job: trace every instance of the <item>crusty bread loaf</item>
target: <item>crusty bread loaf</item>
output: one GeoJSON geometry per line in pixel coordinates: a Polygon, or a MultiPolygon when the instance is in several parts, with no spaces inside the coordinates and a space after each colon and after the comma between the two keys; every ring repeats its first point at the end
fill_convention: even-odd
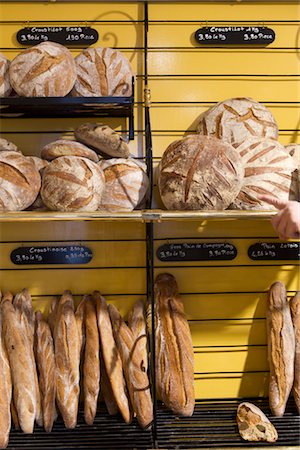
{"type": "Polygon", "coordinates": [[[288,398],[292,388],[294,376],[295,344],[295,337],[290,310],[286,295],[286,288],[282,282],[277,281],[270,286],[266,314],[268,346],[268,356],[270,368],[269,397],[270,408],[274,416],[283,416],[288,398]]]}
{"type": "Polygon", "coordinates": [[[86,158],[71,156],[63,156],[53,160],[44,170],[43,175],[41,192],[42,200],[49,209],[61,211],[94,211],[98,208],[104,186],[104,176],[99,166],[95,163],[86,158]]]}
{"type": "Polygon", "coordinates": [[[101,369],[101,391],[109,415],[115,415],[117,414],[119,410],[112,389],[112,387],[107,375],[105,365],[102,354],[101,355],[101,361],[100,365],[101,369]]]}
{"type": "Polygon", "coordinates": [[[44,428],[46,432],[51,432],[56,415],[55,399],[56,395],[56,372],[54,348],[53,339],[49,325],[46,321],[42,319],[42,315],[40,311],[36,311],[36,318],[35,343],[35,351],[39,376],[39,383],[42,402],[43,422],[44,428]]]}
{"type": "Polygon", "coordinates": [[[292,187],[290,195],[290,200],[300,201],[300,144],[296,144],[294,143],[285,146],[285,149],[293,159],[295,163],[296,168],[292,174],[292,187]]]}
{"type": "MultiPolygon", "coordinates": [[[[48,161],[35,156],[28,156],[27,158],[34,164],[36,168],[39,172],[42,179],[42,177],[44,168],[50,163],[48,161]]],[[[47,209],[46,204],[45,206],[39,191],[39,193],[34,202],[27,208],[28,210],[43,211],[47,209]]]]}
{"type": "Polygon", "coordinates": [[[84,414],[85,420],[88,425],[92,425],[96,414],[100,383],[100,358],[99,354],[100,350],[96,310],[96,304],[94,299],[90,297],[87,299],[85,307],[85,346],[83,368],[84,414]]]}
{"type": "Polygon", "coordinates": [[[79,343],[81,357],[83,353],[85,342],[85,329],[84,325],[85,319],[85,310],[86,302],[88,298],[89,297],[85,295],[77,307],[75,313],[75,317],[77,326],[79,343]]]}
{"type": "Polygon", "coordinates": [[[114,158],[112,159],[99,161],[99,165],[104,174],[105,180],[105,184],[98,209],[101,210],[113,212],[131,211],[134,209],[141,203],[145,196],[149,187],[149,180],[146,171],[146,165],[138,161],[131,159],[114,158]]]}
{"type": "Polygon", "coordinates": [[[3,138],[0,138],[0,151],[13,151],[20,152],[15,144],[3,138]]]}
{"type": "Polygon", "coordinates": [[[74,133],[77,140],[95,149],[95,151],[105,157],[125,158],[129,158],[129,148],[122,136],[107,125],[98,124],[94,123],[84,123],[75,129],[74,133]]]}
{"type": "Polygon", "coordinates": [[[273,196],[282,200],[287,200],[292,196],[296,195],[292,190],[292,172],[296,169],[295,164],[292,158],[280,143],[272,139],[268,139],[253,137],[249,138],[236,148],[237,151],[241,157],[244,170],[244,177],[241,189],[236,198],[230,206],[233,209],[274,209],[274,207],[262,202],[257,198],[257,194],[265,194],[273,196]]]}
{"type": "Polygon", "coordinates": [[[87,158],[94,162],[98,162],[99,158],[96,153],[91,149],[87,147],[79,142],[74,141],[65,139],[60,139],[50,143],[43,147],[41,151],[41,158],[51,161],[56,158],[63,156],[78,156],[82,157],[87,158]]]}
{"type": "Polygon", "coordinates": [[[115,306],[111,304],[108,307],[112,325],[115,340],[122,360],[123,368],[132,406],[137,418],[139,425],[143,428],[148,428],[153,420],[153,407],[150,389],[150,385],[148,375],[144,368],[144,355],[135,344],[135,338],[132,332],[123,319],[115,306]]]}
{"type": "Polygon", "coordinates": [[[4,340],[4,336],[2,324],[3,319],[1,309],[0,307],[0,397],[1,401],[0,408],[0,448],[6,448],[8,444],[10,430],[11,424],[11,416],[10,409],[12,394],[12,384],[10,367],[7,353],[4,340]]]}
{"type": "Polygon", "coordinates": [[[132,72],[129,60],[120,52],[114,49],[101,47],[95,48],[90,47],[82,51],[75,59],[77,73],[77,77],[72,94],[75,96],[92,96],[96,97],[103,96],[130,96],[132,92],[132,72]]]}
{"type": "Polygon", "coordinates": [[[190,135],[182,139],[171,143],[163,154],[159,167],[158,185],[162,201],[167,209],[189,210],[204,209],[226,209],[236,197],[240,190],[244,173],[240,156],[232,146],[216,138],[197,135],[190,135]]]}
{"type": "Polygon", "coordinates": [[[24,50],[13,59],[10,65],[9,71],[11,84],[13,88],[19,96],[32,97],[58,97],[67,95],[73,87],[76,79],[76,71],[74,59],[68,49],[60,44],[47,41],[32,47],[24,50]]]}
{"type": "Polygon", "coordinates": [[[2,151],[0,154],[0,211],[13,211],[24,210],[34,202],[39,192],[41,184],[41,178],[39,173],[31,161],[20,153],[9,151],[2,151]]]}
{"type": "Polygon", "coordinates": [[[119,353],[114,337],[111,323],[105,298],[96,290],[93,294],[97,307],[97,317],[99,333],[100,336],[101,350],[108,379],[110,383],[115,400],[122,415],[126,423],[130,423],[132,418],[123,374],[122,362],[119,353]]]}
{"type": "Polygon", "coordinates": [[[135,339],[135,347],[138,347],[138,350],[141,356],[141,361],[142,361],[141,365],[142,369],[146,372],[148,371],[148,356],[147,333],[147,326],[145,316],[145,310],[143,301],[139,299],[134,305],[128,316],[128,324],[132,332],[135,339]]]}
{"type": "Polygon", "coordinates": [[[211,135],[231,144],[234,143],[240,144],[249,138],[255,136],[265,138],[278,139],[278,127],[272,114],[265,106],[251,98],[231,98],[218,103],[199,116],[198,132],[203,135],[211,135]]]}
{"type": "Polygon", "coordinates": [[[9,96],[12,90],[12,89],[9,76],[9,70],[10,62],[4,55],[0,53],[0,97],[5,97],[9,96]]]}
{"type": "Polygon", "coordinates": [[[195,401],[194,382],[194,360],[192,339],[189,327],[184,311],[184,307],[182,301],[179,296],[177,284],[175,279],[170,273],[161,273],[156,278],[154,287],[155,305],[155,332],[156,354],[156,386],[158,398],[162,400],[168,408],[177,414],[190,417],[193,413],[195,401]]]}
{"type": "Polygon", "coordinates": [[[238,406],[237,413],[237,423],[240,435],[245,440],[254,442],[259,441],[274,442],[278,439],[278,435],[276,429],[262,411],[252,403],[244,402],[238,406]]]}
{"type": "Polygon", "coordinates": [[[295,335],[295,358],[294,373],[293,390],[293,394],[298,411],[300,414],[300,292],[297,292],[294,297],[290,301],[290,306],[295,335]]]}

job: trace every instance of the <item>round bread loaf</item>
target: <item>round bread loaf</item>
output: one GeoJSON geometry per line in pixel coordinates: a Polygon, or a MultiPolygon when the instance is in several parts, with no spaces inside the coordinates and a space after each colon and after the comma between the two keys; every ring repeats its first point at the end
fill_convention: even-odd
{"type": "Polygon", "coordinates": [[[71,212],[78,211],[96,211],[99,205],[104,187],[104,177],[103,173],[98,165],[86,158],[71,156],[63,156],[52,160],[44,170],[42,180],[41,196],[44,203],[50,210],[67,211],[71,212]]]}
{"type": "Polygon", "coordinates": [[[252,137],[247,139],[244,143],[235,148],[241,157],[244,170],[244,178],[242,184],[241,190],[235,200],[230,206],[231,209],[274,209],[276,208],[263,202],[257,198],[257,194],[265,194],[273,196],[283,200],[288,200],[290,195],[294,195],[292,183],[292,172],[296,169],[296,165],[292,158],[280,143],[272,139],[265,139],[252,137]]]}
{"type": "Polygon", "coordinates": [[[69,50],[65,47],[59,44],[47,41],[27,49],[23,51],[14,58],[10,65],[9,73],[12,86],[19,96],[32,97],[54,97],[67,95],[71,90],[74,85],[76,78],[76,70],[74,60],[69,50]]]}
{"type": "Polygon", "coordinates": [[[120,159],[103,160],[99,162],[99,165],[103,171],[105,178],[105,186],[99,207],[99,209],[113,212],[118,211],[131,211],[141,203],[147,192],[149,185],[149,181],[146,172],[146,165],[138,161],[131,159],[120,159]]]}
{"type": "Polygon", "coordinates": [[[130,96],[132,93],[132,78],[133,74],[131,68],[129,60],[119,51],[109,48],[97,47],[99,48],[89,48],[84,50],[75,58],[75,62],[77,71],[77,79],[71,94],[77,96],[97,97],[102,96],[130,96]]]}
{"type": "Polygon", "coordinates": [[[286,152],[287,150],[289,154],[293,159],[295,163],[296,169],[292,174],[292,187],[289,198],[291,200],[300,201],[300,144],[293,143],[285,146],[286,152]]]}
{"type": "Polygon", "coordinates": [[[39,173],[34,164],[27,158],[20,153],[9,151],[0,152],[0,211],[13,211],[24,210],[34,202],[39,192],[41,184],[41,178],[39,173]]]}
{"type": "Polygon", "coordinates": [[[20,152],[15,144],[3,138],[0,138],[0,151],[9,151],[20,152]]]}
{"type": "Polygon", "coordinates": [[[12,90],[12,89],[9,76],[9,70],[10,62],[5,56],[0,53],[0,97],[4,97],[9,96],[12,90]]]}
{"type": "MultiPolygon", "coordinates": [[[[49,164],[49,162],[45,160],[35,156],[28,156],[27,159],[31,161],[39,172],[42,179],[42,177],[44,168],[49,164]]],[[[43,211],[47,209],[41,197],[40,191],[34,202],[27,208],[28,210],[43,211]]]]}
{"type": "Polygon", "coordinates": [[[91,123],[86,123],[79,126],[74,132],[76,139],[81,142],[92,147],[100,154],[105,157],[116,157],[125,158],[129,157],[129,148],[124,140],[121,136],[108,126],[99,124],[91,123]]]}
{"type": "Polygon", "coordinates": [[[226,209],[236,197],[240,190],[244,173],[240,156],[231,145],[213,137],[194,135],[190,135],[182,139],[171,143],[163,154],[159,167],[158,186],[162,200],[166,208],[171,210],[226,209]]]}
{"type": "Polygon", "coordinates": [[[56,158],[62,156],[75,156],[84,157],[90,159],[91,161],[98,162],[99,158],[97,154],[92,150],[84,145],[78,142],[70,140],[61,139],[47,144],[41,151],[41,157],[46,160],[51,161],[56,158]]]}
{"type": "Polygon", "coordinates": [[[200,134],[213,136],[232,144],[233,143],[240,144],[250,137],[256,136],[264,138],[266,137],[278,139],[278,127],[272,113],[263,105],[250,98],[232,98],[221,102],[212,107],[200,115],[197,129],[200,134]]]}

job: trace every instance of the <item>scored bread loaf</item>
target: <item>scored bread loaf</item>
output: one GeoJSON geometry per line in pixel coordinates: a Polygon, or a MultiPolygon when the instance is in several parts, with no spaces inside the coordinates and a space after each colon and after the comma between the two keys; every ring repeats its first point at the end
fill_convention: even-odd
{"type": "Polygon", "coordinates": [[[6,448],[8,444],[9,436],[11,425],[11,414],[10,409],[12,394],[12,387],[11,372],[7,353],[4,340],[3,326],[2,325],[3,320],[2,313],[0,307],[0,397],[1,401],[0,408],[0,448],[6,448]]]}
{"type": "Polygon", "coordinates": [[[75,129],[74,133],[77,140],[85,144],[94,148],[96,152],[100,154],[105,157],[111,157],[128,158],[130,151],[128,146],[122,136],[115,131],[107,125],[98,124],[94,123],[84,123],[75,129]]]}
{"type": "Polygon", "coordinates": [[[97,47],[99,48],[88,48],[83,50],[75,59],[77,74],[77,78],[72,93],[75,96],[97,96],[130,96],[132,92],[132,78],[133,74],[131,68],[129,60],[119,51],[109,48],[97,47]]]}
{"type": "Polygon", "coordinates": [[[103,173],[98,165],[86,158],[74,156],[62,156],[55,159],[44,169],[42,181],[41,196],[43,201],[48,208],[52,210],[65,211],[96,211],[100,203],[102,192],[104,188],[104,177],[103,173]]]}
{"type": "Polygon", "coordinates": [[[176,414],[190,417],[193,413],[195,401],[194,382],[194,359],[192,339],[187,319],[186,318],[182,301],[179,296],[177,283],[174,277],[168,273],[161,273],[156,278],[154,287],[155,317],[156,370],[156,386],[158,398],[162,400],[166,406],[176,414]]]}
{"type": "Polygon", "coordinates": [[[144,353],[139,351],[139,347],[135,345],[135,338],[132,332],[123,319],[115,306],[111,304],[108,307],[112,325],[114,336],[122,361],[126,382],[130,397],[132,406],[137,418],[138,422],[142,428],[148,428],[153,420],[153,408],[150,390],[150,385],[148,375],[144,368],[144,353]]]}
{"type": "Polygon", "coordinates": [[[171,143],[163,154],[159,167],[158,185],[162,201],[167,209],[189,210],[202,209],[226,209],[239,193],[242,183],[244,172],[240,156],[231,145],[213,137],[194,135],[190,135],[182,139],[171,143]]]}
{"type": "Polygon", "coordinates": [[[293,390],[292,390],[295,402],[299,413],[300,413],[300,292],[297,292],[294,296],[290,301],[290,306],[295,335],[295,356],[294,373],[293,390]]]}
{"type": "Polygon", "coordinates": [[[254,442],[258,441],[275,442],[278,438],[277,432],[275,428],[263,412],[257,407],[253,403],[243,402],[238,406],[236,418],[240,435],[245,440],[254,442]]]}
{"type": "Polygon", "coordinates": [[[270,368],[269,395],[269,404],[273,415],[278,416],[283,416],[288,398],[292,389],[294,376],[295,344],[295,337],[290,310],[286,295],[286,288],[282,282],[277,281],[270,287],[267,306],[266,315],[268,346],[268,357],[270,368]]]}
{"type": "Polygon", "coordinates": [[[146,171],[146,165],[138,161],[131,159],[114,158],[112,159],[99,161],[99,165],[104,174],[105,180],[105,184],[98,209],[112,212],[121,211],[131,211],[141,203],[147,192],[149,185],[149,180],[146,171]]]}
{"type": "Polygon", "coordinates": [[[9,96],[12,90],[11,83],[10,84],[9,70],[10,62],[4,55],[0,53],[0,97],[4,97],[9,96]]]}
{"type": "Polygon", "coordinates": [[[13,151],[20,152],[15,144],[3,138],[0,138],[0,151],[13,151]]]}
{"type": "Polygon", "coordinates": [[[87,158],[94,162],[98,162],[99,158],[95,152],[81,143],[74,141],[65,139],[61,139],[47,144],[41,151],[41,158],[51,161],[56,158],[63,156],[77,156],[87,158]]]}
{"type": "Polygon", "coordinates": [[[233,209],[270,209],[275,208],[258,199],[256,195],[263,194],[270,195],[282,200],[287,200],[292,196],[297,195],[292,190],[292,174],[296,167],[292,157],[288,154],[283,146],[278,142],[272,139],[265,139],[252,137],[248,139],[243,143],[235,148],[241,157],[244,170],[244,177],[240,192],[230,206],[233,209]]]}
{"type": "Polygon", "coordinates": [[[128,316],[128,324],[132,332],[135,339],[135,347],[138,347],[138,351],[140,352],[141,356],[141,362],[142,360],[141,366],[143,371],[147,372],[148,368],[148,357],[147,334],[147,326],[145,316],[145,310],[143,301],[139,299],[134,305],[128,316]]]}
{"type": "Polygon", "coordinates": [[[76,78],[76,70],[74,60],[70,52],[67,48],[60,44],[47,41],[22,51],[12,61],[9,68],[10,80],[13,88],[19,96],[32,97],[56,97],[65,96],[70,92],[74,85],[76,78]]]}
{"type": "Polygon", "coordinates": [[[218,103],[200,115],[197,129],[200,134],[213,136],[231,144],[235,143],[240,144],[250,137],[257,136],[257,137],[278,139],[278,126],[271,112],[265,106],[251,98],[231,98],[218,103]]]}
{"type": "Polygon", "coordinates": [[[41,178],[38,171],[30,160],[21,154],[13,151],[2,151],[0,154],[0,211],[14,211],[23,210],[32,204],[38,195],[41,184],[41,178]]]}

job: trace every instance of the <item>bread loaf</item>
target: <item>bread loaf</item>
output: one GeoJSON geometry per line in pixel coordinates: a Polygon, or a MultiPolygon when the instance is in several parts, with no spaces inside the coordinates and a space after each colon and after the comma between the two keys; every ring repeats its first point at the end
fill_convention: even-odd
{"type": "Polygon", "coordinates": [[[254,136],[264,138],[278,139],[278,127],[272,114],[265,106],[251,98],[231,98],[218,103],[199,116],[198,132],[203,135],[208,135],[213,136],[231,144],[233,143],[240,144],[249,138],[254,136]]]}
{"type": "Polygon", "coordinates": [[[189,210],[204,209],[226,209],[236,197],[240,190],[244,173],[240,156],[231,145],[212,137],[194,135],[190,135],[169,145],[163,155],[159,165],[158,185],[162,201],[167,209],[189,210]]]}
{"type": "Polygon", "coordinates": [[[98,209],[112,212],[121,211],[131,211],[139,205],[145,196],[149,187],[149,182],[145,164],[131,159],[119,159],[115,158],[113,159],[100,161],[99,165],[104,174],[105,180],[105,186],[98,209]]]}
{"type": "Polygon", "coordinates": [[[9,436],[11,425],[11,416],[10,409],[12,394],[12,383],[9,362],[4,340],[4,336],[2,322],[3,321],[1,309],[0,307],[0,397],[1,401],[0,408],[0,448],[6,448],[8,444],[9,436]]]}
{"type": "Polygon", "coordinates": [[[55,399],[56,395],[56,372],[54,348],[53,340],[50,328],[47,322],[42,319],[42,315],[40,311],[36,311],[35,351],[39,376],[39,383],[41,394],[42,402],[43,422],[44,428],[46,432],[51,432],[56,415],[55,399]]]}
{"type": "Polygon", "coordinates": [[[145,316],[144,304],[142,300],[140,300],[135,303],[133,308],[130,312],[128,318],[128,324],[133,334],[135,341],[135,348],[138,348],[138,351],[141,355],[141,362],[142,360],[141,366],[143,371],[148,372],[148,356],[147,333],[147,326],[145,316]]]}
{"type": "Polygon", "coordinates": [[[63,156],[53,160],[44,170],[43,175],[41,192],[42,200],[49,209],[61,211],[95,211],[99,206],[104,185],[104,176],[99,166],[88,159],[74,156],[63,156]]]}
{"type": "Polygon", "coordinates": [[[82,51],[75,59],[77,73],[77,77],[72,94],[75,96],[82,96],[87,97],[92,96],[96,97],[105,96],[130,96],[132,92],[132,72],[129,60],[119,51],[109,48],[92,48],[91,47],[82,51]]]}
{"type": "Polygon", "coordinates": [[[105,366],[102,354],[101,357],[101,361],[100,365],[101,369],[101,391],[109,415],[116,415],[118,412],[118,406],[115,399],[110,382],[107,375],[105,366]]]}
{"type": "Polygon", "coordinates": [[[295,344],[295,338],[289,305],[286,296],[286,289],[282,282],[277,281],[270,286],[266,315],[268,346],[268,356],[270,368],[269,397],[270,408],[274,416],[283,416],[288,398],[292,388],[294,376],[295,344]]]}
{"type": "Polygon", "coordinates": [[[81,143],[71,140],[62,139],[55,141],[48,144],[41,150],[41,158],[51,161],[56,158],[63,156],[78,156],[83,157],[89,159],[94,162],[98,162],[99,158],[95,152],[81,143]]]}
{"type": "Polygon", "coordinates": [[[75,318],[77,326],[78,335],[80,351],[81,357],[83,354],[85,343],[85,328],[84,324],[85,320],[85,309],[88,296],[85,295],[77,307],[75,313],[75,318]]]}
{"type": "Polygon", "coordinates": [[[47,41],[22,51],[12,61],[9,68],[10,80],[13,88],[19,96],[32,97],[56,97],[65,96],[70,92],[74,85],[76,78],[76,71],[74,59],[68,49],[60,44],[47,41]]]}
{"type": "Polygon", "coordinates": [[[293,394],[298,411],[300,414],[300,292],[297,292],[294,297],[290,301],[290,306],[295,335],[295,358],[294,373],[293,390],[293,394]]]}
{"type": "Polygon", "coordinates": [[[0,97],[5,97],[9,96],[12,90],[12,89],[9,76],[9,71],[10,61],[2,54],[0,54],[0,97]]]}
{"type": "Polygon", "coordinates": [[[128,158],[130,153],[129,148],[122,136],[106,125],[99,124],[93,123],[84,123],[75,129],[74,133],[77,140],[85,144],[94,148],[96,152],[107,158],[128,158]]]}
{"type": "Polygon", "coordinates": [[[282,200],[287,200],[292,196],[296,195],[292,190],[292,173],[295,169],[295,164],[292,158],[280,143],[271,139],[264,139],[252,137],[236,148],[237,151],[241,157],[244,170],[244,177],[241,189],[236,198],[230,206],[233,209],[274,209],[274,207],[262,202],[257,198],[257,194],[265,194],[273,196],[282,200]]]}
{"type": "Polygon", "coordinates": [[[276,429],[262,411],[257,407],[251,403],[246,402],[239,404],[237,411],[237,422],[240,435],[245,440],[254,442],[259,441],[274,442],[278,439],[278,435],[276,429]]]}
{"type": "Polygon", "coordinates": [[[6,151],[2,151],[0,154],[0,211],[13,211],[24,210],[34,202],[39,192],[41,184],[41,178],[39,173],[32,162],[28,160],[25,156],[16,152],[6,151]]]}
{"type": "Polygon", "coordinates": [[[289,154],[293,159],[294,160],[296,169],[293,171],[292,176],[292,186],[290,194],[290,200],[300,201],[300,145],[298,144],[290,144],[285,146],[286,152],[287,150],[289,154]]]}
{"type": "MultiPolygon", "coordinates": [[[[45,160],[35,156],[28,156],[27,158],[34,164],[36,168],[39,172],[42,179],[42,177],[44,168],[49,164],[49,162],[45,160]]],[[[27,209],[29,210],[42,211],[47,209],[41,197],[40,193],[39,193],[35,200],[27,209]]]]}
{"type": "Polygon", "coordinates": [[[122,318],[119,312],[111,303],[108,307],[115,340],[122,360],[123,368],[132,406],[137,418],[139,425],[143,428],[148,428],[153,420],[153,408],[150,390],[150,385],[147,373],[144,369],[144,355],[135,344],[135,337],[130,329],[122,318]]]}
{"type": "Polygon", "coordinates": [[[128,400],[123,372],[122,363],[114,337],[111,322],[109,316],[107,305],[105,300],[97,290],[93,294],[97,307],[97,319],[102,353],[107,376],[110,383],[115,400],[122,415],[126,423],[130,423],[132,419],[128,400]]]}
{"type": "Polygon", "coordinates": [[[0,138],[0,151],[13,151],[20,152],[15,144],[3,138],[0,138]]]}
{"type": "Polygon", "coordinates": [[[184,311],[184,306],[178,294],[178,287],[175,279],[171,274],[165,273],[161,273],[156,278],[154,287],[155,305],[155,333],[156,355],[156,386],[158,398],[162,400],[168,408],[176,414],[190,417],[193,413],[195,401],[194,384],[194,360],[192,339],[189,327],[184,311]]]}

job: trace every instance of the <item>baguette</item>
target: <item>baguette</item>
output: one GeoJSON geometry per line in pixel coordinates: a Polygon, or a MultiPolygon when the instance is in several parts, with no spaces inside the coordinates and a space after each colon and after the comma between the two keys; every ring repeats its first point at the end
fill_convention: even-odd
{"type": "Polygon", "coordinates": [[[237,418],[236,416],[239,432],[243,439],[249,441],[261,441],[274,442],[278,439],[278,435],[276,429],[265,415],[259,408],[252,404],[247,402],[239,404],[237,411],[237,418]]]}
{"type": "Polygon", "coordinates": [[[122,415],[126,423],[130,423],[132,419],[131,414],[129,401],[127,395],[121,359],[114,338],[106,301],[99,291],[94,291],[93,296],[96,302],[97,308],[97,317],[99,333],[100,337],[101,349],[108,379],[110,383],[115,400],[122,415]]]}
{"type": "Polygon", "coordinates": [[[2,314],[0,310],[0,397],[1,401],[0,406],[0,448],[6,448],[8,444],[10,428],[11,426],[11,417],[10,408],[12,396],[12,384],[11,375],[8,357],[7,352],[5,346],[4,339],[2,331],[2,314]]]}
{"type": "Polygon", "coordinates": [[[77,326],[79,342],[81,357],[82,355],[84,350],[85,342],[85,331],[84,327],[85,313],[86,299],[87,301],[88,296],[84,296],[83,298],[77,307],[75,313],[75,317],[77,326]]]}
{"type": "Polygon", "coordinates": [[[290,310],[286,295],[286,288],[282,282],[277,281],[270,287],[266,314],[268,346],[268,356],[270,368],[269,398],[270,408],[273,415],[280,417],[284,414],[288,398],[292,388],[294,376],[295,344],[295,337],[290,310]]]}
{"type": "Polygon", "coordinates": [[[10,410],[11,412],[11,418],[13,422],[15,430],[20,430],[20,425],[16,408],[14,402],[13,397],[11,400],[10,410]]]}
{"type": "Polygon", "coordinates": [[[108,307],[113,329],[114,337],[122,360],[127,386],[130,396],[132,406],[137,418],[138,422],[142,428],[148,428],[153,420],[153,408],[150,389],[149,379],[146,371],[144,370],[143,361],[144,356],[135,345],[135,339],[133,333],[122,318],[117,308],[112,305],[108,307]]]}
{"type": "Polygon", "coordinates": [[[294,398],[299,414],[300,412],[300,292],[297,292],[294,297],[290,301],[290,306],[295,334],[295,359],[294,372],[293,393],[294,398]]]}
{"type": "Polygon", "coordinates": [[[147,330],[145,317],[144,304],[141,300],[135,303],[132,311],[130,311],[128,318],[128,325],[132,332],[135,339],[135,347],[141,355],[142,367],[144,372],[148,372],[148,359],[147,336],[147,330]]]}
{"type": "Polygon", "coordinates": [[[106,372],[105,365],[103,360],[103,356],[101,354],[101,391],[109,415],[116,415],[118,412],[118,406],[114,397],[111,385],[106,372]]]}

